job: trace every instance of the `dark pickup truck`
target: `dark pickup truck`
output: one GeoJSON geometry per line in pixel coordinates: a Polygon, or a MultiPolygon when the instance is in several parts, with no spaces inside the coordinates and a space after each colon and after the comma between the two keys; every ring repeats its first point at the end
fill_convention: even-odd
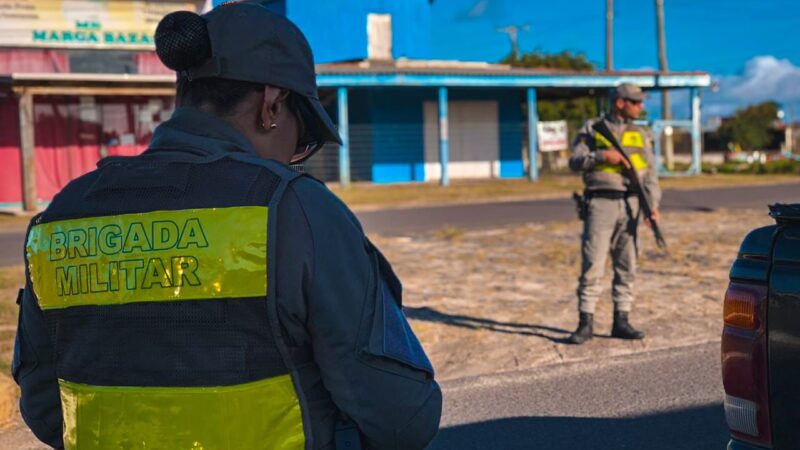
{"type": "Polygon", "coordinates": [[[730,273],[730,283],[724,300],[724,326],[721,345],[722,378],[725,391],[725,415],[731,434],[728,450],[779,450],[800,449],[800,204],[770,206],[770,215],[776,220],[776,224],[753,230],[745,238],[730,273]]]}

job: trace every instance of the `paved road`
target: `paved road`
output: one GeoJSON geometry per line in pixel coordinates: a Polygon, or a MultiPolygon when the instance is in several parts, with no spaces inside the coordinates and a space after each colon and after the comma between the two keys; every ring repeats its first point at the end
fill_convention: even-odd
{"type": "MultiPolygon", "coordinates": [[[[530,371],[457,380],[443,384],[445,404],[442,428],[429,450],[528,450],[532,449],[565,450],[579,449],[596,450],[644,449],[653,450],[696,450],[724,449],[728,438],[721,401],[723,394],[720,381],[719,342],[608,359],[601,364],[581,363],[541,367],[530,371]]],[[[21,424],[0,435],[0,448],[44,450],[21,424]]]]}
{"type": "Polygon", "coordinates": [[[605,361],[600,365],[582,363],[543,367],[532,371],[460,380],[444,384],[445,408],[443,427],[429,450],[462,450],[585,449],[600,450],[637,449],[660,450],[724,449],[729,437],[724,418],[719,361],[719,342],[701,345],[615,358],[605,361]]]}
{"type": "MultiPolygon", "coordinates": [[[[465,229],[476,229],[535,222],[567,220],[573,220],[576,216],[572,200],[567,198],[442,206],[359,212],[358,216],[368,233],[389,234],[400,234],[431,230],[450,225],[465,229]]],[[[800,184],[784,184],[768,186],[751,186],[739,188],[721,188],[694,190],[669,190],[665,192],[662,210],[677,210],[712,211],[716,208],[763,207],[766,213],[766,204],[778,202],[800,202],[800,184]]],[[[24,231],[0,232],[0,266],[22,264],[21,248],[24,237],[24,231]]]]}
{"type": "MultiPolygon", "coordinates": [[[[576,216],[574,204],[568,197],[558,199],[517,201],[388,210],[362,212],[358,215],[368,233],[399,234],[430,230],[447,225],[467,229],[476,229],[533,222],[573,220],[576,216]]],[[[661,209],[669,211],[712,211],[717,208],[754,208],[763,207],[766,213],[767,204],[779,202],[800,202],[800,184],[785,184],[766,186],[752,186],[737,188],[721,188],[690,190],[666,190],[661,209]]]]}
{"type": "Polygon", "coordinates": [[[16,231],[0,232],[0,266],[6,266],[16,264],[22,264],[22,251],[23,247],[22,243],[24,239],[24,230],[14,230],[16,231]]]}

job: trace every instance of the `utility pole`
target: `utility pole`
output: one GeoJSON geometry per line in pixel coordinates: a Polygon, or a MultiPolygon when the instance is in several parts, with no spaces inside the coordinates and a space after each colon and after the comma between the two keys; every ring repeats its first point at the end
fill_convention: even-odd
{"type": "MultiPolygon", "coordinates": [[[[666,52],[666,42],[664,18],[664,0],[656,0],[657,26],[658,54],[659,68],[661,75],[669,72],[666,52]]],[[[671,126],[666,126],[664,134],[664,151],[665,163],[669,171],[674,169],[674,144],[671,126]]],[[[668,121],[672,119],[670,98],[668,90],[662,90],[662,120],[668,121]]]]}
{"type": "Polygon", "coordinates": [[[613,0],[606,0],[606,56],[605,60],[606,64],[605,69],[610,72],[613,68],[613,16],[614,18],[613,9],[613,0]]]}
{"type": "Polygon", "coordinates": [[[512,50],[512,59],[516,61],[519,57],[518,40],[518,33],[521,31],[526,31],[530,29],[530,24],[524,24],[522,25],[509,25],[505,27],[496,29],[498,30],[496,31],[508,34],[509,38],[511,42],[512,50]]]}

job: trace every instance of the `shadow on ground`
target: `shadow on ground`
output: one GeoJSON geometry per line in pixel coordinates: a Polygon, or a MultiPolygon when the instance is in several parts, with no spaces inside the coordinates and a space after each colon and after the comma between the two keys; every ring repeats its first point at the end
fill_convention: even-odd
{"type": "Polygon", "coordinates": [[[453,314],[445,313],[429,307],[403,307],[405,314],[408,319],[440,323],[471,329],[484,329],[502,333],[541,337],[559,343],[563,343],[571,332],[564,329],[542,325],[508,322],[503,322],[484,318],[453,314]]]}
{"type": "Polygon", "coordinates": [[[581,449],[592,450],[642,449],[655,450],[695,450],[724,449],[728,439],[728,430],[725,423],[723,406],[719,403],[700,407],[645,416],[622,418],[544,417],[518,417],[493,420],[442,429],[428,450],[528,450],[532,449],[563,450],[581,449]]]}

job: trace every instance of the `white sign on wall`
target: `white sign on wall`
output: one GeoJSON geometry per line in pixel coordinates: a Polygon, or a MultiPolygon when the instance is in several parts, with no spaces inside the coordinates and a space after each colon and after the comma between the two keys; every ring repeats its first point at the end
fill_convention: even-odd
{"type": "Polygon", "coordinates": [[[564,150],[568,148],[568,141],[567,122],[563,120],[561,121],[551,121],[539,122],[537,127],[538,135],[539,152],[547,152],[564,150]]]}

